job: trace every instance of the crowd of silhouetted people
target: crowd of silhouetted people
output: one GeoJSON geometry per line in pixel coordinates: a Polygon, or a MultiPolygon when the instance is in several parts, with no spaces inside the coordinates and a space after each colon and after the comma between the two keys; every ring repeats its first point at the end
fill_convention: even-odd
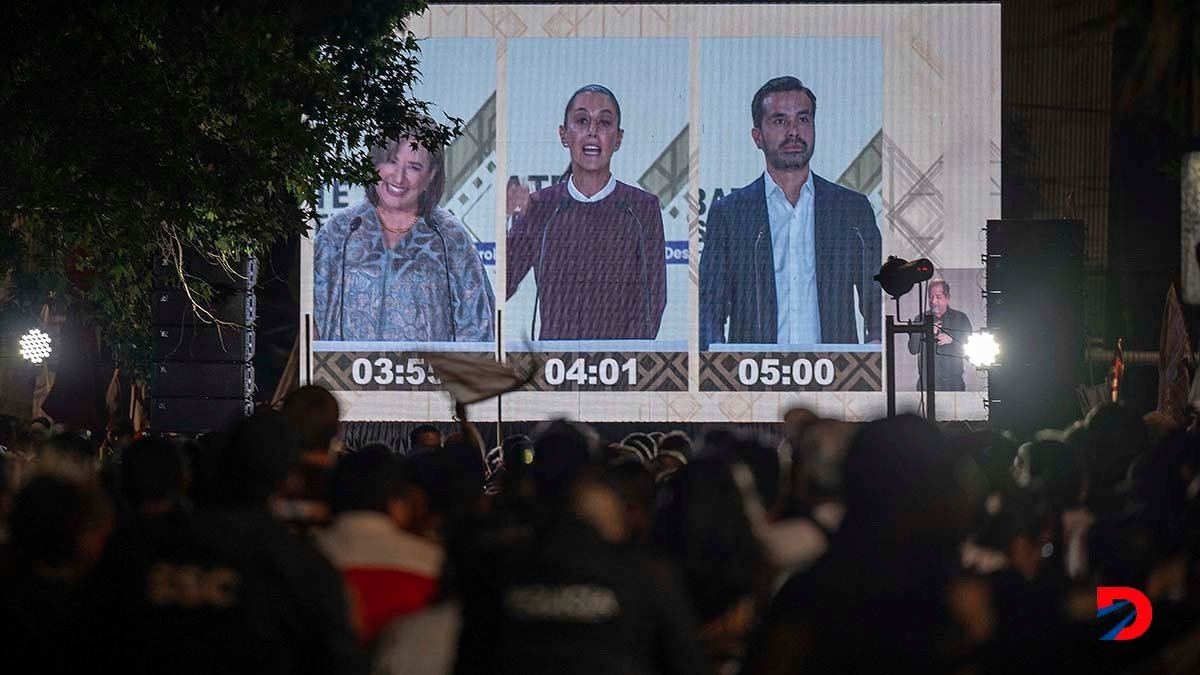
{"type": "Polygon", "coordinates": [[[336,400],[322,388],[302,387],[282,405],[194,439],[164,438],[116,427],[102,442],[43,421],[0,420],[0,672],[541,674],[545,673],[759,675],[791,673],[1200,673],[1200,433],[1158,415],[1141,416],[1120,405],[1102,406],[1068,429],[1043,431],[1030,440],[905,416],[857,425],[790,410],[773,439],[717,424],[693,438],[679,431],[602,439],[588,425],[558,420],[488,450],[460,407],[458,431],[445,435],[435,426],[415,426],[406,443],[346,448],[336,400]],[[1104,641],[1120,616],[1097,617],[1097,587],[1135,588],[1153,603],[1152,626],[1135,641],[1104,641]]]}

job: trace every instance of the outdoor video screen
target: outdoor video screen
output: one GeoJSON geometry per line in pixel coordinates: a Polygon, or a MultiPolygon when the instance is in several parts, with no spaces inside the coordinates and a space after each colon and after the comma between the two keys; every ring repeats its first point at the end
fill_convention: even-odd
{"type": "MultiPolygon", "coordinates": [[[[330,185],[321,194],[314,234],[304,242],[301,332],[310,348],[301,363],[302,377],[332,389],[354,420],[436,420],[448,418],[452,406],[424,355],[449,351],[507,363],[533,377],[524,388],[472,407],[475,420],[571,418],[593,421],[776,421],[785,408],[803,404],[821,414],[855,421],[884,413],[884,325],[888,314],[902,322],[932,312],[939,328],[937,379],[939,417],[985,419],[985,381],[960,355],[969,331],[985,326],[982,227],[1000,214],[1000,10],[998,5],[436,5],[407,25],[420,38],[422,79],[413,94],[466,123],[462,136],[436,153],[400,142],[372,151],[380,181],[368,186],[330,185]],[[888,255],[933,261],[935,282],[894,302],[872,278],[888,255]]],[[[896,381],[901,410],[919,406],[918,342],[896,337],[896,381]]]]}

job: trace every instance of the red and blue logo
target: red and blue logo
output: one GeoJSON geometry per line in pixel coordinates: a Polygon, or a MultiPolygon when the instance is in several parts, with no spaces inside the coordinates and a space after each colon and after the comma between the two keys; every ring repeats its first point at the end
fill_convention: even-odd
{"type": "Polygon", "coordinates": [[[1153,616],[1152,606],[1148,598],[1141,592],[1133,588],[1111,586],[1113,587],[1098,587],[1096,592],[1097,602],[1097,618],[1101,618],[1122,612],[1129,612],[1114,627],[1102,636],[1100,640],[1109,641],[1113,640],[1120,641],[1131,640],[1141,637],[1150,627],[1153,616]]]}

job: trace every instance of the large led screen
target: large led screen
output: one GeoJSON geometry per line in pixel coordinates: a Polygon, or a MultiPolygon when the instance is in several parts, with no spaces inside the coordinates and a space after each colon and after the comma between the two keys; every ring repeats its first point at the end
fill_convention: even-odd
{"type": "MultiPolygon", "coordinates": [[[[902,322],[932,311],[939,325],[937,410],[946,419],[985,419],[985,378],[962,360],[960,347],[972,329],[985,328],[982,227],[1000,212],[1000,10],[998,5],[436,5],[407,25],[420,40],[422,79],[413,94],[466,123],[463,135],[437,153],[398,142],[372,151],[381,179],[373,186],[328,185],[318,206],[321,217],[303,246],[302,378],[333,389],[351,420],[447,420],[452,405],[426,355],[447,350],[505,362],[532,376],[525,388],[472,407],[474,419],[542,419],[563,415],[590,421],[776,421],[784,408],[802,404],[823,415],[853,420],[883,415],[886,316],[902,322]],[[873,279],[887,256],[933,261],[935,282],[894,302],[873,279]]],[[[896,386],[902,411],[920,407],[917,341],[896,337],[896,386]]]]}

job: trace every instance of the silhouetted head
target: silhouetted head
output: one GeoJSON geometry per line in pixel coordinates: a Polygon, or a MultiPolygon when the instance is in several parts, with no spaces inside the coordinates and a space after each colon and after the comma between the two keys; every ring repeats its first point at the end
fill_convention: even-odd
{"type": "Polygon", "coordinates": [[[101,556],[113,523],[111,502],[93,473],[64,466],[56,470],[39,469],[15,494],[8,522],[11,548],[17,563],[26,569],[48,573],[71,580],[77,579],[101,556]]]}
{"type": "Polygon", "coordinates": [[[441,447],[443,442],[443,438],[440,430],[435,426],[431,424],[420,424],[413,428],[409,435],[409,450],[413,451],[423,448],[434,448],[441,447]]]}
{"type": "Polygon", "coordinates": [[[843,473],[846,517],[839,533],[861,542],[874,542],[883,547],[909,548],[929,545],[954,546],[963,538],[969,519],[968,507],[959,469],[959,459],[946,445],[941,434],[930,422],[911,414],[871,422],[863,426],[851,444],[844,462],[843,473]]]}
{"type": "Polygon", "coordinates": [[[330,508],[335,515],[351,511],[370,511],[388,514],[389,500],[403,497],[412,486],[412,482],[403,465],[401,459],[384,446],[373,446],[350,454],[339,460],[330,473],[329,488],[330,508]]]}
{"type": "Polygon", "coordinates": [[[294,390],[284,401],[282,412],[292,426],[299,431],[302,452],[327,452],[340,431],[340,409],[336,398],[324,388],[316,385],[307,385],[294,390]]]}
{"type": "Polygon", "coordinates": [[[225,501],[233,505],[256,507],[264,507],[268,498],[280,490],[299,457],[299,436],[281,413],[271,411],[258,414],[240,421],[233,427],[226,441],[217,453],[216,478],[225,501]]]}
{"type": "Polygon", "coordinates": [[[586,470],[597,465],[601,456],[599,450],[599,437],[587,426],[565,420],[556,420],[540,427],[534,435],[533,475],[539,497],[557,499],[565,496],[570,484],[586,470]]]}
{"type": "Polygon", "coordinates": [[[697,460],[680,469],[661,490],[651,536],[656,548],[674,561],[683,574],[684,582],[698,620],[702,624],[722,615],[751,594],[761,577],[764,557],[759,535],[765,522],[748,470],[742,465],[714,458],[697,460]]]}
{"type": "Polygon", "coordinates": [[[176,443],[169,439],[148,437],[134,442],[122,455],[120,469],[122,490],[128,506],[135,511],[148,504],[156,502],[168,504],[177,502],[183,495],[186,484],[187,466],[183,453],[176,443]]]}

